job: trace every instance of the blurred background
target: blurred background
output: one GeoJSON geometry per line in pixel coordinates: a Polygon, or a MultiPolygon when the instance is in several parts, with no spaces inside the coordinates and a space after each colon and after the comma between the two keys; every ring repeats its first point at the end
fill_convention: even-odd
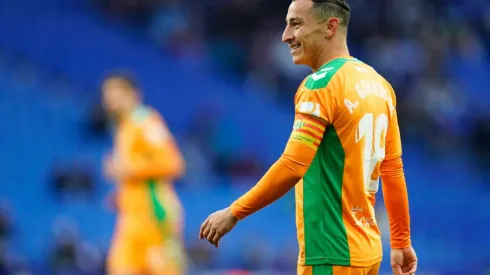
{"type": "MultiPolygon", "coordinates": [[[[280,41],[289,0],[69,0],[0,0],[0,123],[3,132],[0,136],[0,274],[104,274],[104,263],[115,220],[113,213],[103,205],[110,186],[101,177],[101,158],[112,147],[107,119],[101,109],[99,87],[102,73],[109,69],[124,67],[136,72],[143,87],[145,102],[162,111],[188,162],[187,176],[175,184],[186,210],[185,236],[192,274],[228,274],[232,270],[248,270],[252,274],[295,274],[297,251],[294,217],[294,199],[291,193],[270,207],[244,221],[224,239],[219,250],[196,238],[200,224],[213,211],[223,208],[253,185],[282,152],[289,135],[293,119],[293,96],[302,79],[309,73],[308,68],[293,65],[288,48],[280,41]]],[[[351,54],[373,66],[391,82],[397,93],[412,220],[412,240],[420,261],[418,274],[490,274],[490,88],[490,2],[483,0],[351,0],[352,15],[349,36],[351,54]]],[[[382,274],[389,274],[389,232],[381,195],[377,203],[378,222],[384,235],[385,253],[382,274]]]]}

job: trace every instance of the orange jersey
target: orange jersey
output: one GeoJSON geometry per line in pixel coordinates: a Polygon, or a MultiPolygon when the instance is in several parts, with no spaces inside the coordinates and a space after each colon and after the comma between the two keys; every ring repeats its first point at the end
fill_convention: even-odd
{"type": "Polygon", "coordinates": [[[295,99],[296,118],[293,132],[290,140],[300,142],[317,150],[314,158],[302,180],[296,186],[296,218],[300,248],[299,263],[307,265],[330,264],[335,265],[370,266],[382,260],[382,248],[380,232],[377,226],[374,207],[375,195],[378,190],[381,165],[385,159],[395,159],[401,157],[401,147],[398,124],[395,109],[395,95],[390,85],[371,67],[353,58],[338,58],[321,67],[319,71],[308,76],[299,87],[295,99]]]}
{"type": "Polygon", "coordinates": [[[242,219],[276,200],[295,186],[297,232],[300,249],[298,265],[326,265],[364,267],[372,266],[382,260],[382,244],[374,212],[375,195],[378,190],[380,176],[383,182],[383,193],[390,223],[390,236],[392,249],[410,247],[410,222],[407,193],[401,158],[401,144],[397,118],[395,96],[391,87],[374,69],[354,58],[337,58],[322,66],[319,71],[308,76],[301,84],[295,98],[295,120],[289,141],[281,157],[252,189],[232,204],[231,211],[238,219],[242,219]]]}
{"type": "Polygon", "coordinates": [[[128,177],[118,184],[117,204],[121,220],[126,220],[146,222],[152,222],[175,221],[180,219],[181,209],[180,204],[171,183],[173,179],[181,174],[183,169],[183,160],[163,120],[157,112],[145,107],[139,107],[119,125],[115,138],[115,161],[122,162],[124,167],[128,168],[128,177]]]}
{"type": "Polygon", "coordinates": [[[390,85],[370,67],[354,58],[337,58],[322,66],[319,71],[308,76],[300,86],[295,98],[295,120],[289,141],[280,159],[273,165],[256,186],[232,204],[231,211],[238,219],[242,219],[278,199],[294,186],[296,187],[296,222],[300,249],[298,265],[324,265],[368,267],[381,261],[382,251],[380,232],[377,226],[374,209],[375,197],[381,176],[383,183],[383,191],[390,224],[390,238],[392,248],[410,247],[410,219],[408,211],[408,200],[401,158],[401,145],[395,103],[395,95],[390,85]]]}
{"type": "Polygon", "coordinates": [[[326,274],[333,275],[374,275],[379,273],[380,263],[378,263],[371,266],[365,267],[336,266],[330,265],[317,265],[311,266],[299,265],[297,269],[297,275],[318,275],[316,274],[322,275],[326,274]]]}

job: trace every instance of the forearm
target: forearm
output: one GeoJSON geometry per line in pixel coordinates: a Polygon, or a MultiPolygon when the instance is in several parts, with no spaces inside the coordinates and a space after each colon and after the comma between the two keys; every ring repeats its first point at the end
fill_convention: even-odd
{"type": "Polygon", "coordinates": [[[297,142],[288,142],[286,149],[281,157],[252,189],[233,203],[231,207],[233,215],[239,219],[242,219],[270,204],[284,195],[304,176],[316,152],[317,151],[297,142]]]}
{"type": "Polygon", "coordinates": [[[290,169],[283,158],[282,158],[277,161],[254,187],[244,195],[234,202],[231,207],[233,215],[239,219],[242,219],[252,214],[270,204],[278,199],[288,192],[301,178],[300,174],[290,169]]]}
{"type": "Polygon", "coordinates": [[[242,219],[259,210],[278,199],[290,190],[305,174],[316,154],[318,146],[322,139],[326,126],[325,122],[317,118],[312,117],[308,115],[297,114],[295,118],[295,125],[292,132],[284,152],[279,160],[275,163],[258,183],[248,192],[232,204],[231,208],[233,215],[239,219],[242,219]]]}
{"type": "Polygon", "coordinates": [[[410,221],[408,197],[404,173],[401,158],[395,158],[395,159],[384,161],[381,167],[382,180],[383,184],[383,193],[385,204],[387,210],[390,227],[390,240],[392,248],[405,248],[411,246],[410,233],[410,221]]]}

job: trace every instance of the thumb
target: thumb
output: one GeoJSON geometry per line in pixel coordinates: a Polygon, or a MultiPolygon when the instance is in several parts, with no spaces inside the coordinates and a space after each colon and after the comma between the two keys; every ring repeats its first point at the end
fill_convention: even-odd
{"type": "Polygon", "coordinates": [[[409,269],[408,274],[415,274],[415,273],[417,269],[417,262],[415,262],[417,261],[413,262],[409,265],[410,271],[409,269]]]}
{"type": "Polygon", "coordinates": [[[401,267],[402,266],[397,263],[392,263],[392,267],[393,273],[395,275],[402,275],[403,273],[401,267]]]}

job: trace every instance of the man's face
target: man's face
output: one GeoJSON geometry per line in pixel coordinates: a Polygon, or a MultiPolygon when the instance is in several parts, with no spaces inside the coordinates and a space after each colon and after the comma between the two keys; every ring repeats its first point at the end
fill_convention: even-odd
{"type": "Polygon", "coordinates": [[[312,11],[313,3],[311,0],[295,0],[290,4],[286,20],[287,24],[282,37],[282,41],[288,44],[291,49],[294,64],[312,65],[324,49],[326,36],[325,35],[325,24],[318,21],[313,10],[312,11]]]}
{"type": "Polygon", "coordinates": [[[106,110],[111,116],[116,117],[120,117],[124,115],[131,103],[134,97],[135,91],[133,90],[123,81],[119,79],[108,79],[103,83],[102,87],[102,91],[103,103],[106,110]]]}

